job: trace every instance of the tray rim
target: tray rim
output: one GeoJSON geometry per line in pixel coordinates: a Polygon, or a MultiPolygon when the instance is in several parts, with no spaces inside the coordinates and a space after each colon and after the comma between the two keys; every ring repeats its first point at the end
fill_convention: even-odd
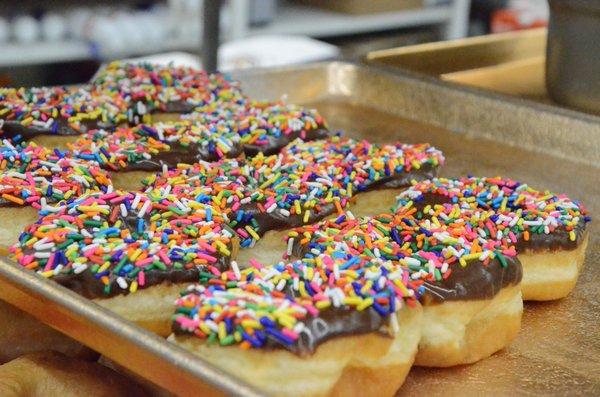
{"type": "Polygon", "coordinates": [[[153,333],[142,328],[105,308],[57,283],[51,282],[42,276],[21,268],[3,255],[0,259],[0,298],[17,307],[50,326],[95,350],[141,377],[179,395],[190,391],[190,386],[209,395],[224,395],[259,396],[264,395],[241,380],[228,373],[217,368],[200,357],[153,333]],[[80,334],[69,326],[81,324],[84,320],[88,323],[84,327],[100,329],[118,337],[129,344],[118,356],[102,345],[102,341],[90,342],[93,335],[83,342],[80,334]],[[123,358],[130,353],[139,354],[142,350],[146,358],[157,359],[165,366],[151,371],[155,373],[159,371],[181,376],[173,382],[157,382],[150,375],[148,369],[130,365],[130,361],[123,358]],[[43,312],[34,308],[40,304],[45,305],[54,304],[51,310],[43,312]],[[62,311],[67,311],[67,323],[59,316],[62,311]],[[23,295],[32,299],[29,303],[22,301],[23,295]]]}
{"type": "Polygon", "coordinates": [[[450,81],[441,80],[435,77],[399,67],[370,63],[367,59],[355,61],[337,60],[316,62],[292,66],[274,67],[261,67],[236,70],[225,72],[237,78],[256,75],[264,75],[276,72],[306,71],[314,69],[337,67],[352,67],[385,74],[391,77],[406,80],[414,80],[446,90],[458,91],[463,93],[482,97],[499,102],[506,102],[518,106],[524,106],[533,110],[574,119],[580,121],[600,124],[600,116],[552,104],[537,102],[529,99],[491,91],[477,87],[464,85],[450,81]]]}
{"type": "MultiPolygon", "coordinates": [[[[450,109],[455,112],[453,119],[443,112],[430,111],[421,118],[405,113],[386,110],[408,119],[433,125],[452,131],[494,141],[507,146],[520,147],[528,151],[546,154],[594,168],[600,169],[600,116],[504,94],[464,85],[411,71],[385,65],[374,65],[358,61],[343,61],[336,60],[272,68],[257,68],[229,72],[233,77],[241,80],[274,74],[317,71],[328,74],[346,68],[358,74],[366,73],[403,84],[438,92],[453,99],[478,104],[483,108],[504,114],[505,118],[497,118],[486,128],[480,127],[475,130],[458,119],[486,115],[480,110],[469,108],[461,108],[458,102],[453,103],[444,110],[450,109]],[[595,146],[591,149],[587,146],[579,146],[579,154],[559,149],[561,145],[554,142],[558,138],[563,140],[572,133],[586,134],[580,139],[591,139],[595,146]],[[530,141],[517,144],[519,137],[512,136],[517,125],[521,133],[531,135],[530,141]],[[507,125],[508,114],[515,117],[507,125]],[[439,120],[444,117],[448,118],[448,125],[439,120]],[[546,138],[545,147],[539,143],[546,138]],[[541,118],[545,119],[540,122],[536,121],[541,118]]],[[[327,92],[314,100],[326,98],[350,98],[354,96],[344,92],[327,92]]]]}

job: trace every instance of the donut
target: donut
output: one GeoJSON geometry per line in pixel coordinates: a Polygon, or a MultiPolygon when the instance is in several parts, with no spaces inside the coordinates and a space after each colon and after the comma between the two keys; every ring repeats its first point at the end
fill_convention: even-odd
{"type": "Polygon", "coordinates": [[[210,363],[272,395],[393,395],[403,382],[412,364],[421,332],[421,311],[407,273],[400,267],[388,261],[354,255],[343,243],[316,255],[291,262],[283,262],[270,266],[263,266],[254,261],[251,267],[240,269],[234,263],[231,270],[202,276],[198,284],[187,288],[177,301],[171,341],[191,351],[210,363]]]}
{"type": "Polygon", "coordinates": [[[89,83],[98,91],[114,91],[118,92],[134,105],[132,111],[141,116],[152,113],[173,113],[178,114],[191,112],[197,107],[212,103],[234,102],[245,98],[238,82],[233,80],[227,75],[219,73],[209,73],[203,70],[182,66],[165,66],[149,63],[137,63],[114,61],[99,70],[89,83]]]}
{"type": "Polygon", "coordinates": [[[45,350],[49,348],[69,356],[85,359],[95,359],[99,355],[78,342],[66,336],[35,319],[35,318],[15,307],[0,300],[0,341],[0,364],[6,363],[23,355],[45,350]]]}
{"type": "Polygon", "coordinates": [[[247,108],[239,106],[229,114],[198,113],[188,119],[167,123],[143,124],[130,128],[119,128],[115,131],[95,130],[89,132],[72,143],[67,145],[75,157],[98,162],[104,168],[113,171],[121,171],[113,175],[113,180],[117,188],[130,190],[138,187],[141,180],[163,169],[176,167],[180,163],[191,164],[201,161],[215,161],[221,158],[235,158],[242,154],[253,155],[263,152],[268,153],[279,151],[282,146],[295,139],[313,140],[326,137],[328,133],[323,121],[315,111],[288,106],[267,106],[259,112],[254,111],[248,112],[247,108]]]}
{"type": "Polygon", "coordinates": [[[74,87],[58,87],[14,88],[0,88],[0,126],[5,137],[12,138],[20,136],[29,139],[41,134],[56,135],[76,135],[93,128],[105,125],[115,125],[121,122],[120,114],[124,112],[124,104],[120,101],[110,98],[107,94],[95,99],[90,86],[74,87]]]}
{"type": "Polygon", "coordinates": [[[10,256],[18,265],[51,279],[138,324],[166,336],[170,330],[169,321],[172,305],[181,289],[198,278],[200,274],[228,268],[231,258],[236,256],[237,240],[227,226],[225,217],[218,208],[175,196],[116,191],[107,193],[90,193],[62,203],[54,208],[40,211],[40,220],[24,229],[17,243],[10,248],[10,256]]]}
{"type": "Polygon", "coordinates": [[[270,247],[279,245],[280,239],[276,232],[264,237],[266,232],[288,229],[308,223],[313,223],[333,214],[341,212],[354,200],[367,206],[379,196],[381,189],[398,189],[409,184],[411,180],[418,180],[435,175],[443,160],[442,153],[426,144],[411,145],[403,144],[377,146],[364,141],[356,141],[346,138],[332,137],[327,140],[304,142],[298,139],[286,147],[280,155],[264,156],[260,155],[244,160],[225,160],[214,163],[200,163],[193,165],[181,165],[165,174],[150,177],[145,182],[148,191],[159,190],[218,205],[231,221],[230,225],[240,238],[242,248],[251,247],[255,249],[240,252],[240,262],[246,262],[249,258],[261,259],[261,251],[268,252],[270,247]],[[369,195],[368,190],[378,193],[369,195]]]}
{"type": "Polygon", "coordinates": [[[91,397],[118,396],[147,396],[146,391],[137,384],[124,376],[95,362],[91,362],[66,356],[58,352],[46,351],[25,355],[0,366],[0,395],[10,397],[28,396],[33,397],[60,396],[71,397],[86,395],[91,397]]]}
{"type": "Polygon", "coordinates": [[[169,123],[159,123],[151,125],[142,124],[131,128],[119,128],[115,131],[92,130],[67,146],[74,157],[97,162],[105,169],[113,171],[113,181],[116,187],[122,189],[132,189],[139,188],[141,180],[148,175],[160,171],[165,167],[172,168],[181,163],[195,163],[199,161],[214,161],[224,157],[236,157],[242,154],[242,149],[238,135],[226,126],[217,124],[207,125],[183,121],[169,123]]]}
{"type": "Polygon", "coordinates": [[[519,330],[523,307],[520,289],[522,270],[513,250],[492,241],[483,241],[469,225],[478,223],[476,212],[471,219],[464,215],[453,218],[458,212],[454,209],[445,212],[441,210],[430,216],[438,221],[416,217],[414,211],[401,209],[395,214],[390,213],[354,219],[346,215],[317,224],[302,227],[290,232],[287,238],[288,247],[286,257],[300,257],[323,251],[326,247],[344,242],[358,255],[379,257],[403,267],[413,281],[420,284],[418,294],[423,310],[423,329],[415,364],[424,366],[445,367],[476,362],[507,346],[516,336],[519,330]]]}
{"type": "Polygon", "coordinates": [[[14,144],[5,139],[0,143],[0,216],[4,220],[3,227],[0,232],[0,246],[6,247],[16,242],[18,235],[26,225],[34,222],[37,218],[37,211],[48,208],[51,203],[72,198],[89,191],[110,191],[111,183],[108,175],[94,164],[86,161],[75,159],[58,150],[53,151],[34,145],[14,144]]]}
{"type": "Polygon", "coordinates": [[[506,241],[507,245],[514,245],[523,268],[522,294],[524,300],[555,300],[567,296],[574,287],[583,264],[588,240],[586,225],[591,219],[583,205],[564,195],[532,189],[529,185],[506,178],[467,177],[458,179],[448,179],[442,178],[419,182],[399,196],[400,206],[410,201],[420,208],[429,204],[450,202],[455,203],[463,210],[482,210],[491,212],[489,220],[480,231],[486,238],[506,241]]]}
{"type": "Polygon", "coordinates": [[[209,124],[217,123],[230,125],[238,134],[246,156],[254,156],[260,153],[269,155],[278,153],[285,146],[300,137],[303,141],[309,141],[326,138],[330,135],[326,123],[316,110],[282,102],[262,102],[249,99],[243,101],[220,103],[212,103],[198,108],[192,113],[182,116],[183,119],[209,124]]]}
{"type": "Polygon", "coordinates": [[[11,138],[20,135],[27,139],[34,138],[38,144],[51,147],[73,141],[68,136],[77,135],[90,130],[102,128],[111,129],[123,124],[135,125],[152,121],[151,113],[190,113],[195,107],[208,104],[213,101],[233,101],[244,98],[238,83],[219,73],[209,74],[204,71],[187,68],[162,67],[148,64],[138,65],[117,62],[113,62],[99,72],[88,85],[66,87],[0,88],[0,117],[5,136],[11,138]]]}

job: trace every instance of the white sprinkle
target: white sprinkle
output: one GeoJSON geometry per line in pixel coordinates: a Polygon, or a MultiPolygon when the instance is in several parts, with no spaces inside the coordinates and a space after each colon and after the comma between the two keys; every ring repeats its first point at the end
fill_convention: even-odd
{"type": "Polygon", "coordinates": [[[286,281],[285,279],[281,279],[278,283],[276,287],[277,290],[280,291],[284,289],[286,285],[286,281]]]}
{"type": "Polygon", "coordinates": [[[241,278],[241,274],[239,268],[239,267],[236,261],[231,261],[231,267],[235,276],[236,280],[240,280],[241,278]]]}
{"type": "Polygon", "coordinates": [[[137,208],[138,205],[142,197],[141,195],[137,194],[136,194],[133,201],[131,205],[132,208],[137,208]]]}
{"type": "Polygon", "coordinates": [[[128,287],[128,284],[126,280],[122,277],[117,277],[116,281],[120,288],[125,289],[129,288],[128,287]]]}

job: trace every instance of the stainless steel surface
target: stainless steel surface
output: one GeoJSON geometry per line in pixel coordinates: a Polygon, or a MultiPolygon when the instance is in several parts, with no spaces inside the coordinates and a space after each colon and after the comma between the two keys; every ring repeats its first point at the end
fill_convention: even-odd
{"type": "MultiPolygon", "coordinates": [[[[333,128],[344,129],[352,136],[379,142],[402,140],[408,142],[429,142],[443,150],[447,158],[443,175],[456,176],[471,173],[481,175],[502,175],[526,181],[533,186],[566,193],[585,202],[594,217],[600,213],[600,118],[569,111],[555,112],[555,108],[516,100],[507,101],[500,97],[408,75],[397,75],[383,70],[342,63],[326,63],[291,69],[257,70],[235,74],[249,94],[257,98],[276,99],[287,93],[289,101],[317,106],[333,128]]],[[[562,301],[526,305],[522,332],[511,346],[493,357],[476,364],[443,370],[414,368],[400,394],[460,394],[464,395],[533,394],[580,394],[591,395],[600,393],[600,343],[597,328],[600,323],[600,273],[595,266],[600,259],[600,242],[597,223],[592,223],[585,269],[573,294],[562,301]]],[[[0,266],[0,297],[29,312],[41,320],[83,342],[124,366],[166,388],[181,393],[197,390],[199,395],[220,390],[226,393],[253,394],[252,390],[182,350],[140,329],[65,289],[1,261],[0,266]]]]}

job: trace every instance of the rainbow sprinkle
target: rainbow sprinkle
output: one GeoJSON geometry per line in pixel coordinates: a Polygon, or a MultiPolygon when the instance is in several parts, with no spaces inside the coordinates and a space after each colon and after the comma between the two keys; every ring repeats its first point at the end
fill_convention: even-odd
{"type": "Polygon", "coordinates": [[[264,156],[260,155],[244,160],[227,159],[214,163],[203,162],[193,165],[179,165],[177,169],[147,179],[144,183],[148,186],[147,191],[167,192],[217,206],[231,221],[230,225],[240,238],[242,247],[249,247],[268,230],[296,226],[317,221],[335,212],[342,213],[355,193],[377,186],[388,180],[399,176],[408,180],[421,177],[419,173],[409,173],[414,170],[427,169],[431,172],[444,161],[441,152],[425,144],[419,145],[402,144],[377,146],[364,141],[356,141],[345,138],[333,137],[328,140],[305,142],[297,140],[288,145],[280,155],[264,156]]]}
{"type": "Polygon", "coordinates": [[[498,240],[506,240],[508,244],[516,245],[519,250],[531,248],[533,243],[552,244],[551,240],[545,240],[542,236],[555,235],[562,237],[561,245],[567,248],[575,248],[581,240],[587,222],[591,221],[584,206],[577,201],[573,201],[565,195],[557,195],[548,191],[538,191],[525,184],[508,179],[500,178],[467,177],[458,179],[437,178],[416,183],[398,196],[398,207],[407,207],[424,202],[430,197],[438,197],[456,206],[456,210],[465,213],[487,211],[490,217],[479,230],[484,236],[498,240]]]}
{"type": "Polygon", "coordinates": [[[46,208],[47,204],[71,199],[87,192],[99,191],[108,192],[112,189],[110,177],[95,164],[86,161],[75,159],[56,149],[52,151],[34,144],[24,145],[13,144],[8,140],[3,140],[0,146],[0,205],[30,205],[39,210],[46,208]]]}
{"type": "Polygon", "coordinates": [[[225,226],[227,218],[216,210],[201,203],[170,195],[164,195],[118,192],[87,194],[40,213],[41,218],[22,233],[17,244],[10,248],[11,257],[21,266],[35,271],[42,275],[75,286],[78,280],[88,280],[80,283],[83,290],[79,292],[88,297],[94,297],[128,293],[160,282],[169,277],[176,277],[180,281],[195,281],[202,272],[216,272],[228,265],[235,243],[232,233],[225,226]]]}

